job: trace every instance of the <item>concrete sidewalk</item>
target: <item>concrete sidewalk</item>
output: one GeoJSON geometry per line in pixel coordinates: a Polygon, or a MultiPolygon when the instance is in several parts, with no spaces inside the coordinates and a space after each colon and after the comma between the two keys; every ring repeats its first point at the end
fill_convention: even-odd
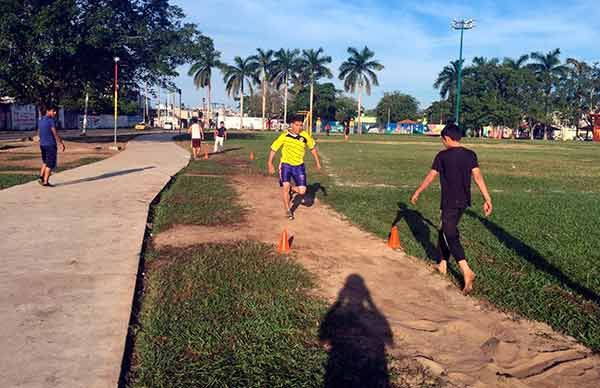
{"type": "Polygon", "coordinates": [[[149,204],[174,174],[188,163],[189,154],[170,140],[173,135],[151,135],[139,138],[129,143],[125,151],[109,159],[55,175],[50,179],[56,188],[44,188],[34,182],[0,191],[0,378],[0,387],[115,387],[118,381],[132,304],[133,295],[149,204]]]}

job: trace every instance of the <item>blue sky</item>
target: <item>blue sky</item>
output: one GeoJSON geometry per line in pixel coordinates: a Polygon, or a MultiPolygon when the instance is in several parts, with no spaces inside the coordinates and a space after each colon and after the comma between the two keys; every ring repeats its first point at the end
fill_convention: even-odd
{"type": "MultiPolygon", "coordinates": [[[[246,56],[254,54],[257,48],[271,49],[288,48],[324,48],[326,54],[332,56],[333,82],[341,89],[343,84],[337,79],[338,67],[348,56],[346,49],[350,46],[361,48],[366,45],[376,53],[376,57],[386,68],[379,73],[380,86],[373,89],[372,95],[364,98],[366,108],[374,107],[384,92],[397,90],[415,96],[423,108],[439,97],[438,92],[432,85],[437,75],[450,60],[457,59],[459,48],[459,33],[449,28],[452,18],[472,18],[476,20],[477,28],[465,32],[464,55],[468,62],[475,56],[494,57],[514,57],[534,51],[548,51],[558,47],[562,51],[561,59],[573,57],[591,62],[600,61],[600,0],[547,1],[503,0],[496,1],[358,0],[202,0],[175,0],[171,2],[181,7],[187,16],[186,21],[196,23],[201,31],[213,39],[225,62],[231,62],[234,56],[246,56]]],[[[183,101],[189,105],[200,104],[205,92],[194,88],[187,66],[179,69],[180,76],[175,81],[183,91],[183,101]]],[[[213,101],[233,103],[225,92],[220,71],[215,71],[213,101]]]]}

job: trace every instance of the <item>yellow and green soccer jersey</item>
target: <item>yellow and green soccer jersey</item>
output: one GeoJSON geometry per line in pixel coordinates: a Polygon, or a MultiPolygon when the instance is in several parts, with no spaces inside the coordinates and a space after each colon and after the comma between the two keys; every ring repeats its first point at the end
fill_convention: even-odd
{"type": "Polygon", "coordinates": [[[271,149],[276,152],[282,147],[281,163],[285,163],[294,166],[302,165],[304,162],[305,151],[307,146],[311,151],[315,146],[315,141],[305,130],[296,135],[290,132],[286,131],[279,136],[271,145],[271,149]]]}

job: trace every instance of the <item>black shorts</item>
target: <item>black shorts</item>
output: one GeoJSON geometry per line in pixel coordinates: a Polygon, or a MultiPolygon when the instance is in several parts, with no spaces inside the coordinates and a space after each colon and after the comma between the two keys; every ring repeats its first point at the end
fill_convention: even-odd
{"type": "Polygon", "coordinates": [[[195,148],[200,148],[201,146],[201,139],[199,139],[193,138],[192,141],[192,147],[195,148]]]}
{"type": "Polygon", "coordinates": [[[41,147],[40,145],[42,159],[43,163],[49,168],[53,170],[56,168],[57,160],[57,146],[55,145],[42,145],[41,147]]]}

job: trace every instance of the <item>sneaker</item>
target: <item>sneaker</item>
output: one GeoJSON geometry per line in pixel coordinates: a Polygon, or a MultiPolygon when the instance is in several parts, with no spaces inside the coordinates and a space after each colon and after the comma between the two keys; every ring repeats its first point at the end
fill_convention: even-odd
{"type": "Polygon", "coordinates": [[[42,183],[42,186],[47,187],[55,187],[54,185],[48,182],[49,183],[42,183]]]}
{"type": "Polygon", "coordinates": [[[289,220],[293,220],[294,219],[294,215],[291,209],[288,209],[286,213],[287,216],[289,220]]]}
{"type": "Polygon", "coordinates": [[[43,186],[44,185],[43,182],[43,178],[40,176],[37,181],[38,183],[39,184],[43,186]]]}

